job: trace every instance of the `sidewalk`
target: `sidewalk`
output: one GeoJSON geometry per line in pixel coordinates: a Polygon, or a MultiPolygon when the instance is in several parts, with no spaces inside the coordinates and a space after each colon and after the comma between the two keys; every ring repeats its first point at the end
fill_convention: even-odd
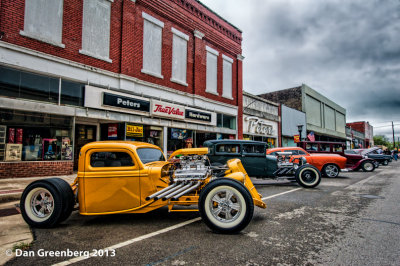
{"type": "MultiPolygon", "coordinates": [[[[0,179],[0,225],[1,229],[0,236],[0,265],[4,264],[16,255],[12,251],[10,254],[10,250],[19,245],[32,243],[33,239],[30,228],[23,219],[16,208],[16,204],[18,204],[23,191],[32,181],[54,177],[53,175],[48,177],[13,178],[7,179],[0,179]]],[[[73,182],[77,175],[76,173],[71,175],[61,176],[55,176],[64,180],[70,184],[73,182]]]]}
{"type": "Polygon", "coordinates": [[[19,200],[21,196],[24,189],[33,181],[47,178],[51,178],[55,177],[63,179],[70,184],[73,182],[77,175],[76,173],[75,173],[71,175],[59,176],[37,177],[22,178],[18,178],[0,179],[0,203],[8,202],[13,201],[19,200]]]}

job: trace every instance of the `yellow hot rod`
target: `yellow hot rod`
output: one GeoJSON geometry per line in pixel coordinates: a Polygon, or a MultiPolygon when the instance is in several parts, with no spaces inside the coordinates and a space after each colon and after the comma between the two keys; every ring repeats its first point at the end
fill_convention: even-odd
{"type": "Polygon", "coordinates": [[[252,218],[255,205],[262,208],[267,208],[243,167],[239,159],[232,159],[224,166],[211,166],[207,156],[208,148],[181,149],[174,152],[167,161],[161,149],[154,145],[140,142],[118,141],[102,141],[87,144],[80,150],[77,179],[70,185],[63,180],[58,178],[45,179],[36,181],[27,186],[22,195],[20,205],[23,218],[30,225],[36,227],[52,227],[67,219],[76,205],[79,205],[79,211],[81,215],[98,215],[128,213],[145,213],[162,207],[167,206],[169,211],[199,211],[203,220],[213,231],[223,233],[231,233],[238,232],[247,226],[252,218]],[[199,208],[190,208],[195,204],[199,208]]]}

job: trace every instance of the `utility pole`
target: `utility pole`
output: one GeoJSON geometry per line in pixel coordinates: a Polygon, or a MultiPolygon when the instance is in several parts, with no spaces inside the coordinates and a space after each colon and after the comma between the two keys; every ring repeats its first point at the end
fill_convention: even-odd
{"type": "Polygon", "coordinates": [[[393,148],[395,148],[395,142],[394,129],[394,125],[392,120],[392,126],[393,140],[393,148]]]}

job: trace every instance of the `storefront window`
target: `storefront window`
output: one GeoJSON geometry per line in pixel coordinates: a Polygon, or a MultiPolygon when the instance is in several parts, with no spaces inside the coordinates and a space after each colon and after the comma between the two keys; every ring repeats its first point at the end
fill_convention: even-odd
{"type": "Polygon", "coordinates": [[[21,98],[36,100],[54,103],[58,103],[59,89],[59,79],[35,74],[17,70],[10,69],[8,68],[0,67],[0,92],[2,95],[14,97],[21,98]]]}
{"type": "Polygon", "coordinates": [[[72,140],[71,135],[73,119],[68,117],[37,113],[26,113],[21,111],[0,109],[1,126],[6,126],[6,138],[5,161],[32,161],[55,160],[72,160],[72,140]]]}
{"type": "Polygon", "coordinates": [[[232,129],[236,129],[236,117],[223,114],[217,114],[217,127],[220,127],[232,129]]]}
{"type": "Polygon", "coordinates": [[[61,104],[83,106],[84,93],[84,89],[85,85],[80,83],[73,82],[64,80],[62,80],[61,87],[61,104]]]}
{"type": "Polygon", "coordinates": [[[0,95],[11,97],[28,99],[46,102],[54,103],[58,104],[59,100],[61,104],[80,106],[83,106],[84,92],[84,88],[85,84],[63,80],[61,82],[61,96],[59,93],[59,87],[60,79],[58,78],[27,72],[0,66],[0,95]]]}
{"type": "Polygon", "coordinates": [[[184,129],[170,128],[168,131],[168,145],[167,143],[168,154],[171,154],[173,151],[184,148],[192,148],[193,146],[193,133],[195,133],[191,130],[184,129]]]}

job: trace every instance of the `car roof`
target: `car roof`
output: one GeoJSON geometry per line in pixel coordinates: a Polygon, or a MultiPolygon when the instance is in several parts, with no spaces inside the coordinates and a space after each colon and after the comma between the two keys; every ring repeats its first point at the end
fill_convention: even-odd
{"type": "Polygon", "coordinates": [[[304,149],[300,147],[278,147],[269,149],[267,150],[273,152],[275,151],[282,150],[300,150],[304,151],[304,149]]]}
{"type": "Polygon", "coordinates": [[[154,148],[160,150],[162,150],[157,146],[149,143],[133,141],[122,141],[117,140],[113,141],[99,141],[91,142],[87,144],[82,147],[81,152],[84,153],[88,150],[92,148],[135,148],[133,149],[140,148],[146,148],[144,147],[150,148],[154,148]]]}
{"type": "Polygon", "coordinates": [[[222,139],[224,140],[208,140],[203,143],[207,143],[215,144],[224,143],[234,143],[251,144],[259,144],[268,145],[268,143],[260,141],[242,140],[236,140],[230,139],[232,140],[226,139],[222,139]]]}

